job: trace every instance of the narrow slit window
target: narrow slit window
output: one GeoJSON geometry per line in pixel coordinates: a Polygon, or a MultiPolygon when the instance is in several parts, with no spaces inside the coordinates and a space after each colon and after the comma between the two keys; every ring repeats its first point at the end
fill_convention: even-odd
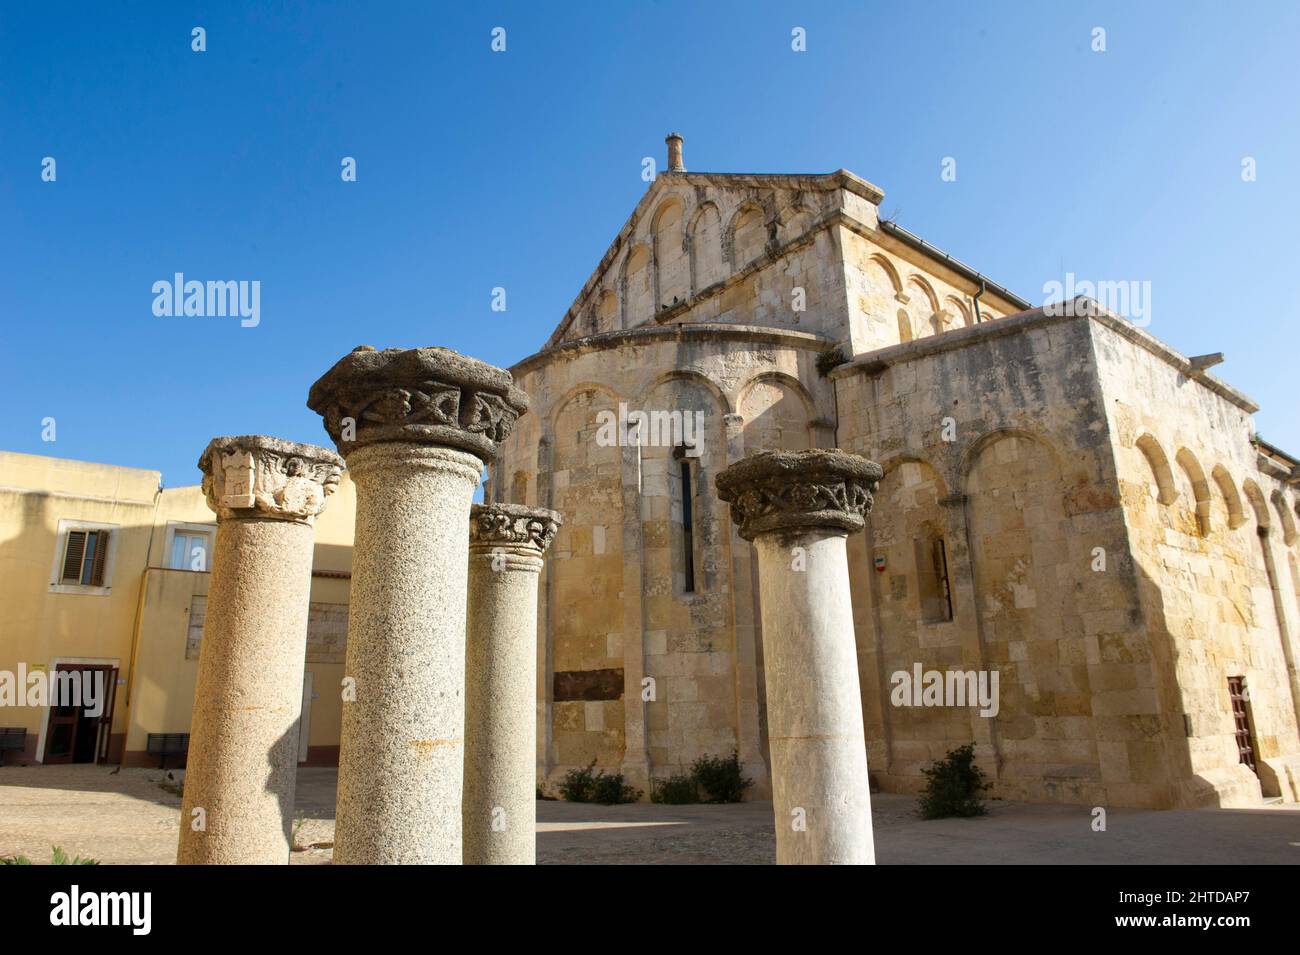
{"type": "Polygon", "coordinates": [[[938,593],[939,609],[943,620],[952,620],[952,609],[949,577],[946,556],[946,547],[942,538],[935,538],[933,542],[933,555],[936,578],[938,583],[938,593]]]}
{"type": "Polygon", "coordinates": [[[933,536],[914,540],[914,553],[922,620],[926,623],[950,622],[953,618],[945,545],[942,536],[933,536]]]}
{"type": "Polygon", "coordinates": [[[693,490],[689,460],[681,459],[679,463],[682,501],[682,530],[684,581],[684,592],[691,593],[695,592],[695,580],[693,546],[693,490]]]}

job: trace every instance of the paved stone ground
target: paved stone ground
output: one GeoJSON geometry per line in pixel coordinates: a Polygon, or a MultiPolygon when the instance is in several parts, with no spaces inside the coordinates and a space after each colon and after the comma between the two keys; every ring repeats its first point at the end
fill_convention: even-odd
{"type": "MultiPolygon", "coordinates": [[[[1300,863],[1300,806],[1289,804],[1250,810],[1110,811],[1106,833],[1093,832],[1088,808],[991,802],[989,816],[971,820],[919,821],[912,797],[877,793],[872,801],[878,860],[883,863],[942,864],[1062,863],[1247,864],[1300,863]]],[[[24,854],[36,861],[48,861],[51,845],[107,863],[165,864],[175,860],[180,798],[162,787],[167,781],[162,771],[84,766],[0,767],[0,855],[24,854]]],[[[762,864],[774,861],[771,803],[759,802],[728,806],[592,806],[539,801],[538,862],[550,864],[762,864]]],[[[303,820],[297,842],[312,847],[293,855],[294,864],[318,864],[330,861],[336,772],[329,769],[304,769],[299,776],[298,811],[303,820]]]]}

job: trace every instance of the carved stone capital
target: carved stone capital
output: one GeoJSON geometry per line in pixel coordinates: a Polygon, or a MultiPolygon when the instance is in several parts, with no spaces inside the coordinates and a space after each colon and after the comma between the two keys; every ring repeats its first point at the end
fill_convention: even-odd
{"type": "Polygon", "coordinates": [[[510,372],[441,347],[378,350],[362,345],[343,358],[311,387],[307,407],[322,415],[326,429],[343,455],[370,443],[399,441],[446,446],[472,452],[485,462],[493,459],[498,444],[509,435],[517,418],[528,409],[527,396],[515,386],[510,372]]]}
{"type": "Polygon", "coordinates": [[[474,504],[471,509],[470,540],[471,547],[488,548],[499,546],[529,550],[540,556],[553,540],[562,524],[561,515],[555,511],[515,504],[474,504]]]}
{"type": "Polygon", "coordinates": [[[881,466],[863,457],[838,450],[808,450],[804,451],[766,451],[742,459],[716,475],[718,497],[731,505],[731,516],[742,538],[749,540],[768,532],[792,532],[820,528],[853,533],[863,529],[865,515],[870,511],[873,501],[872,494],[882,475],[881,466]]]}
{"type": "Polygon", "coordinates": [[[327,497],[337,489],[343,461],[335,452],[320,447],[259,435],[214,437],[203,453],[197,465],[203,473],[202,487],[209,506],[220,519],[271,518],[310,524],[324,508],[327,497]]]}

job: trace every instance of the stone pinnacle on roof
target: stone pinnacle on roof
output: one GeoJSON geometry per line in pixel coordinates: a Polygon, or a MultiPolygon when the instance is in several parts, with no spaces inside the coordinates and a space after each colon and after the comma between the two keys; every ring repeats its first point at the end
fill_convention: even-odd
{"type": "Polygon", "coordinates": [[[665,140],[668,147],[668,172],[685,172],[682,150],[684,141],[682,136],[675,132],[670,132],[665,140]]]}

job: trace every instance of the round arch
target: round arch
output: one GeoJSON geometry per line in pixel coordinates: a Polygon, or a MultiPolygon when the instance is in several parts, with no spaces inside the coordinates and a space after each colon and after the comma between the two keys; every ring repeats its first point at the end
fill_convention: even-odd
{"type": "Polygon", "coordinates": [[[1167,506],[1175,502],[1179,497],[1167,456],[1156,438],[1149,433],[1145,433],[1136,440],[1135,446],[1145,457],[1150,468],[1157,486],[1157,499],[1160,504],[1167,506]]]}
{"type": "Polygon", "coordinates": [[[895,296],[901,294],[903,289],[903,282],[900,273],[888,257],[880,253],[874,253],[868,257],[867,264],[876,264],[880,266],[892,283],[895,296]]]}
{"type": "Polygon", "coordinates": [[[962,453],[957,468],[962,488],[967,485],[975,463],[986,448],[1002,438],[1011,437],[1023,438],[1035,442],[1047,450],[1058,476],[1062,473],[1062,464],[1059,452],[1043,435],[1023,429],[1015,428],[1001,428],[983,434],[968,446],[962,453]]]}
{"type": "Polygon", "coordinates": [[[800,380],[784,372],[774,371],[766,371],[754,376],[746,381],[737,392],[735,406],[737,410],[743,407],[746,398],[755,386],[764,383],[777,383],[795,393],[802,402],[810,424],[819,417],[815,403],[811,395],[800,380]]]}
{"type": "Polygon", "coordinates": [[[713,380],[698,372],[685,369],[678,369],[661,374],[651,381],[637,396],[637,406],[643,408],[648,397],[658,388],[668,382],[678,380],[700,385],[712,395],[724,415],[732,414],[733,410],[726,395],[713,380]]]}
{"type": "Polygon", "coordinates": [[[743,217],[750,212],[755,213],[762,229],[765,240],[767,232],[767,222],[765,210],[757,201],[749,200],[739,205],[733,212],[727,224],[724,234],[723,246],[725,255],[728,260],[733,273],[745,267],[749,262],[737,262],[735,241],[737,228],[743,217]]]}
{"type": "Polygon", "coordinates": [[[937,464],[919,453],[908,451],[903,451],[889,457],[879,463],[882,469],[882,480],[891,473],[906,464],[918,464],[932,472],[939,487],[941,497],[947,497],[950,493],[947,482],[941,470],[937,464]]]}
{"type": "Polygon", "coordinates": [[[605,395],[617,406],[621,402],[626,402],[626,398],[604,384],[592,381],[583,381],[568,389],[552,406],[550,411],[545,418],[546,423],[545,434],[553,435],[556,421],[567,405],[580,395],[589,392],[593,392],[605,395]]]}
{"type": "Polygon", "coordinates": [[[1204,470],[1195,455],[1186,447],[1180,447],[1176,454],[1175,461],[1187,476],[1192,486],[1194,498],[1194,505],[1200,536],[1207,536],[1211,529],[1210,508],[1210,493],[1204,470]]]}
{"type": "Polygon", "coordinates": [[[1224,500],[1228,516],[1228,529],[1235,529],[1241,526],[1246,519],[1240,495],[1229,473],[1222,464],[1214,466],[1210,474],[1224,500]]]}
{"type": "Polygon", "coordinates": [[[1267,530],[1272,526],[1266,500],[1257,483],[1252,478],[1247,478],[1242,485],[1243,491],[1252,508],[1258,527],[1267,530]]]}
{"type": "Polygon", "coordinates": [[[1278,514],[1282,530],[1284,544],[1290,546],[1296,541],[1297,537],[1296,523],[1286,504],[1286,499],[1280,490],[1274,490],[1271,500],[1278,514]]]}

